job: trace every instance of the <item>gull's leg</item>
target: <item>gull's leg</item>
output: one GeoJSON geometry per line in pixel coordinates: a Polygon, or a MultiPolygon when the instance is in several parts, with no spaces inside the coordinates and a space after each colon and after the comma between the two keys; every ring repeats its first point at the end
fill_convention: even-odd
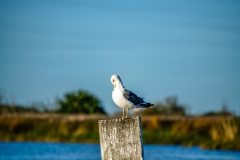
{"type": "Polygon", "coordinates": [[[128,114],[128,107],[126,110],[126,117],[124,118],[127,118],[128,114]]]}
{"type": "Polygon", "coordinates": [[[123,112],[122,119],[124,119],[124,109],[123,107],[123,112]]]}

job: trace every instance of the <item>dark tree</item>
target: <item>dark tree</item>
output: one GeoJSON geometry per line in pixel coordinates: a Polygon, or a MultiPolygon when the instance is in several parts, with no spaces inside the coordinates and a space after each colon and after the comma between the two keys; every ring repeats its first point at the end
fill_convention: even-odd
{"type": "Polygon", "coordinates": [[[95,96],[85,91],[79,90],[81,91],[76,92],[66,93],[63,100],[59,100],[60,107],[58,111],[58,112],[63,113],[83,113],[87,114],[100,113],[105,114],[105,112],[103,108],[99,99],[95,96]]]}

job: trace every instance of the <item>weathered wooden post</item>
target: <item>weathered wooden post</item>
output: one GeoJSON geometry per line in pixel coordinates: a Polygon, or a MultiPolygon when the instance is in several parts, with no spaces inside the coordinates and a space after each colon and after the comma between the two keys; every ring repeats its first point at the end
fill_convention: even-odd
{"type": "Polygon", "coordinates": [[[122,119],[98,120],[99,126],[100,140],[101,150],[102,160],[143,160],[144,158],[143,146],[142,137],[142,133],[141,118],[139,116],[135,117],[122,119]]]}

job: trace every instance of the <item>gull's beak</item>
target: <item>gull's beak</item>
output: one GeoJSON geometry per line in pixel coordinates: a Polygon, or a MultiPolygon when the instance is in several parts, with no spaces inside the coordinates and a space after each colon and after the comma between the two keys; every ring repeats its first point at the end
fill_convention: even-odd
{"type": "Polygon", "coordinates": [[[116,82],[114,85],[114,88],[116,88],[116,82]]]}

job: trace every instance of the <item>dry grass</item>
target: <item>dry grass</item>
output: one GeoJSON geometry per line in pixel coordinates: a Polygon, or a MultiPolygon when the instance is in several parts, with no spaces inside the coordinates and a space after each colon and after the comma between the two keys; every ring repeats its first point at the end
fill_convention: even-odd
{"type": "Polygon", "coordinates": [[[223,120],[219,125],[213,126],[212,127],[210,131],[211,138],[216,141],[217,140],[229,141],[233,141],[236,138],[238,130],[237,124],[235,120],[233,119],[225,119],[227,120],[223,120]]]}

